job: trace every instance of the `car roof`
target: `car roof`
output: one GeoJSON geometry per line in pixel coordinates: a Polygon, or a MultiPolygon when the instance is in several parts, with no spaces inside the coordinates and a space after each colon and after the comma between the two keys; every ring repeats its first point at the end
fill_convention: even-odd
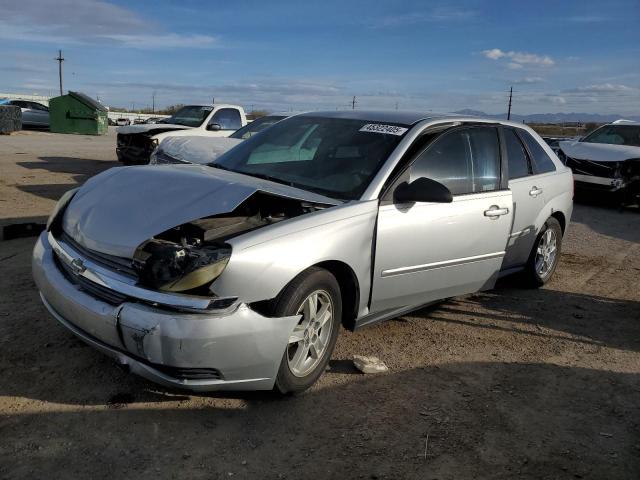
{"type": "Polygon", "coordinates": [[[632,120],[620,119],[611,123],[610,125],[625,125],[640,126],[640,122],[639,122],[632,120]]]}
{"type": "MultiPolygon", "coordinates": [[[[335,111],[322,111],[308,112],[301,115],[308,116],[330,118],[350,119],[377,122],[386,122],[407,125],[413,125],[422,120],[430,119],[442,116],[429,113],[408,111],[384,110],[374,111],[376,110],[339,110],[335,111]]],[[[451,117],[456,117],[452,113],[451,117]]]]}

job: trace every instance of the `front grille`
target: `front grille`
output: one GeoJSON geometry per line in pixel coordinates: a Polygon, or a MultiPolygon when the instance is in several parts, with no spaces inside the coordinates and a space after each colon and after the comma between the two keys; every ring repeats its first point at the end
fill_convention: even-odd
{"type": "Polygon", "coordinates": [[[116,271],[129,277],[137,280],[138,276],[137,273],[132,266],[132,261],[129,259],[106,254],[89,249],[81,245],[70,236],[63,231],[59,239],[60,240],[67,244],[83,256],[88,259],[105,268],[116,271]]]}
{"type": "Polygon", "coordinates": [[[618,162],[599,162],[588,160],[577,159],[567,156],[566,159],[566,166],[570,168],[575,174],[597,176],[595,177],[615,178],[618,165],[618,162]]]}
{"type": "Polygon", "coordinates": [[[119,305],[126,301],[128,297],[115,291],[93,282],[81,276],[75,274],[67,264],[59,259],[57,253],[54,257],[56,264],[65,277],[72,283],[78,286],[82,290],[99,299],[113,305],[119,305]]]}

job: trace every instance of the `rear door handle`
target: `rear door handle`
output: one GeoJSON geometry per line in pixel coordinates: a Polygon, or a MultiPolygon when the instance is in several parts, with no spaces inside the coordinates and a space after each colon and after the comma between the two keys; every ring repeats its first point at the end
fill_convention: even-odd
{"type": "Polygon", "coordinates": [[[492,205],[489,209],[484,211],[484,216],[489,217],[494,220],[498,218],[499,216],[506,215],[510,212],[508,208],[500,208],[500,207],[496,205],[492,205]]]}
{"type": "Polygon", "coordinates": [[[533,186],[530,191],[529,194],[531,196],[535,197],[543,193],[543,190],[535,186],[533,186]]]}

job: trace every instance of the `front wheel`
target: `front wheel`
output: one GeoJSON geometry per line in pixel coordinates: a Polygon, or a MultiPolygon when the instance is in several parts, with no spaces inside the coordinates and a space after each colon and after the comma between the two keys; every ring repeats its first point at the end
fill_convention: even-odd
{"type": "Polygon", "coordinates": [[[551,216],[545,223],[537,237],[525,270],[525,277],[528,284],[533,287],[538,287],[542,286],[548,282],[552,276],[557,266],[560,255],[562,240],[562,229],[558,221],[551,216]]]}
{"type": "Polygon", "coordinates": [[[284,394],[302,392],[311,386],[321,375],[330,359],[339,332],[342,306],[339,286],[334,276],[326,270],[314,267],[302,273],[291,282],[278,297],[274,310],[275,316],[284,316],[301,315],[300,320],[289,336],[288,344],[281,361],[275,384],[277,390],[284,394]]]}

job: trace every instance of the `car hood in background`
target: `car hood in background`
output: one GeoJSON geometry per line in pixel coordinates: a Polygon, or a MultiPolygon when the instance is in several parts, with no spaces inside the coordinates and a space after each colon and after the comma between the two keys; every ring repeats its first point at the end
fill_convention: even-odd
{"type": "Polygon", "coordinates": [[[87,248],[119,257],[131,258],[139,245],[150,238],[171,228],[201,218],[231,212],[250,196],[259,191],[279,196],[298,199],[322,204],[337,205],[339,201],[303,190],[280,184],[206,166],[190,165],[168,165],[164,166],[146,166],[113,168],[88,180],[74,196],[64,214],[63,227],[66,233],[87,248]]]}
{"type": "Polygon", "coordinates": [[[615,162],[622,161],[634,158],[640,158],[640,147],[629,146],[625,145],[605,144],[584,142],[568,141],[564,141],[559,144],[560,149],[569,157],[582,160],[588,160],[600,162],[615,162]]]}
{"type": "Polygon", "coordinates": [[[126,134],[145,133],[154,130],[164,131],[173,130],[182,130],[194,128],[189,126],[170,124],[158,123],[156,124],[139,124],[119,127],[117,130],[117,133],[126,134]]]}
{"type": "Polygon", "coordinates": [[[242,140],[228,137],[168,137],[162,141],[160,147],[163,152],[173,158],[186,162],[201,164],[206,164],[212,162],[224,153],[243,141],[242,140]]]}

